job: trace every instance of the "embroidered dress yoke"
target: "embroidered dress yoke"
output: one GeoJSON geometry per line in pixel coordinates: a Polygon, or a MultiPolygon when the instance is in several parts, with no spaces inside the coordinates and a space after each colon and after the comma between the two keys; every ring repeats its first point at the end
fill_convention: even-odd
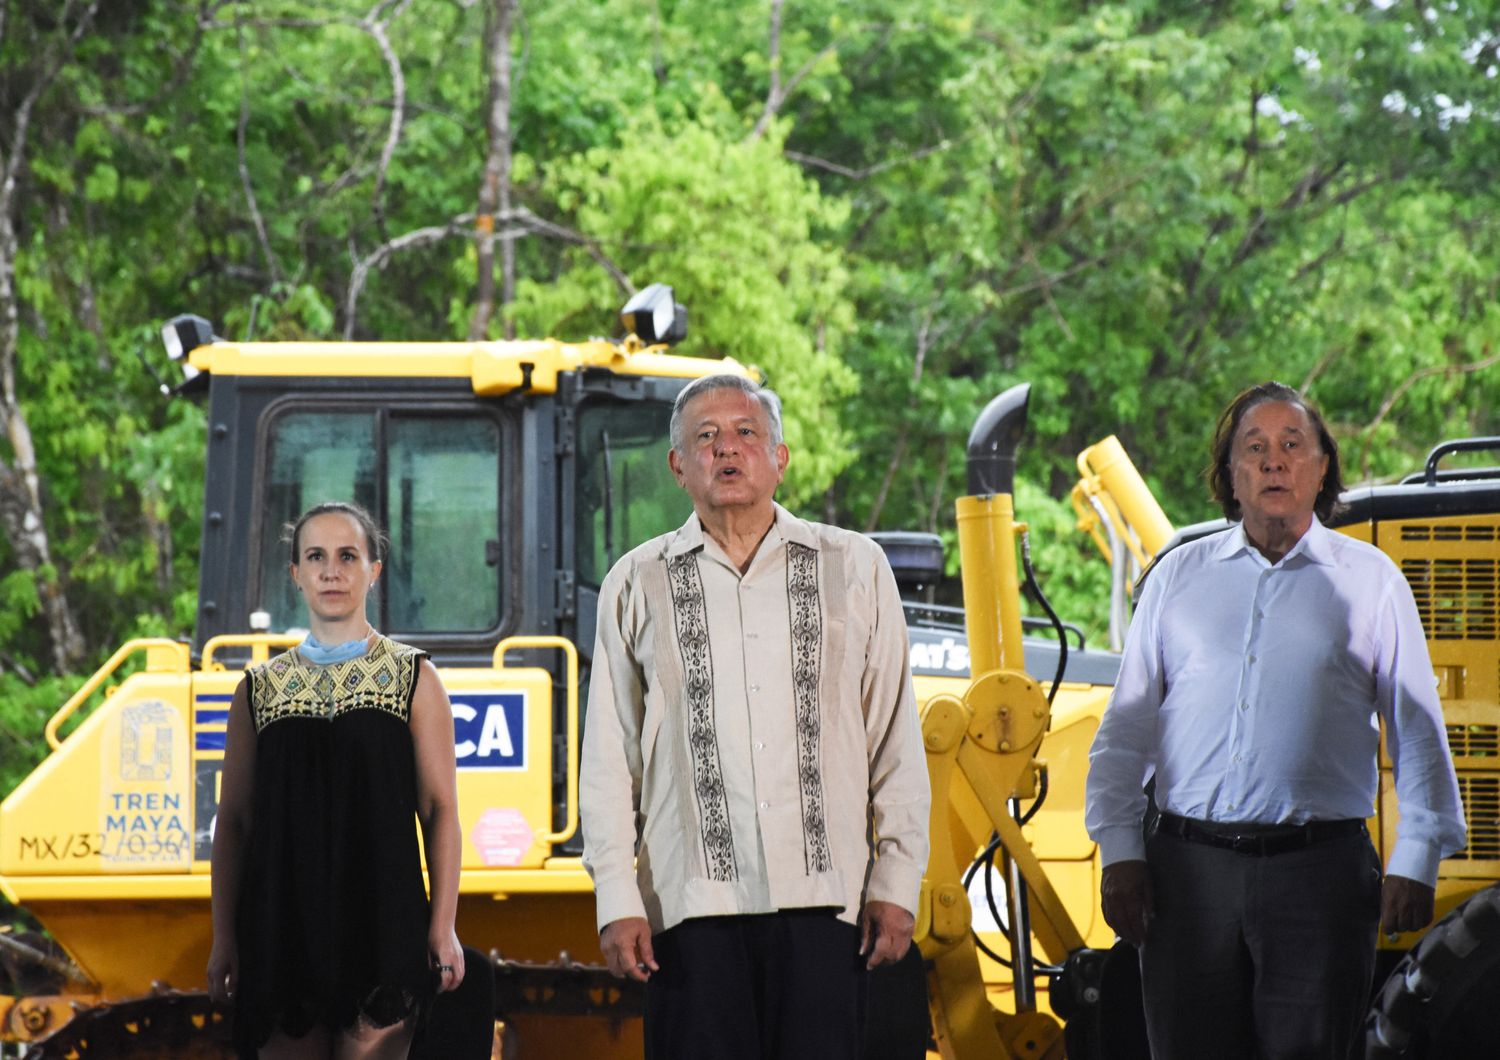
{"type": "Polygon", "coordinates": [[[798,519],[777,505],[774,523],[743,576],[692,515],[683,527],[634,549],[611,570],[602,588],[580,783],[586,862],[595,883],[599,927],[623,917],[645,916],[658,933],[690,917],[774,912],[783,909],[830,905],[853,923],[865,899],[889,900],[914,911],[927,851],[929,785],[910,675],[904,616],[892,573],[879,547],[863,535],[798,519]]]}
{"type": "Polygon", "coordinates": [[[235,999],[235,1040],[242,1052],[262,1045],[277,1027],[296,1037],[314,1026],[345,1029],[362,1016],[378,1025],[396,1022],[420,1006],[433,990],[427,948],[429,910],[421,869],[416,826],[416,772],[408,718],[423,653],[380,636],[366,656],[325,666],[312,665],[293,649],[247,671],[250,708],[256,734],[253,816],[237,912],[240,977],[235,999]]]}

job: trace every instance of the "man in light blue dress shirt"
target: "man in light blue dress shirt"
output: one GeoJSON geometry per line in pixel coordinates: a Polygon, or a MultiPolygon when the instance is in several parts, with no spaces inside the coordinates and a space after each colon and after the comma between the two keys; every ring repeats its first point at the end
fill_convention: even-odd
{"type": "Polygon", "coordinates": [[[1240,393],[1219,419],[1208,478],[1216,499],[1237,526],[1179,547],[1162,558],[1147,580],[1124,651],[1121,673],[1091,752],[1085,823],[1101,849],[1103,913],[1121,937],[1139,946],[1148,1031],[1155,1058],[1347,1058],[1359,1036],[1373,969],[1377,925],[1389,932],[1418,930],[1432,920],[1438,862],[1464,845],[1465,825],[1425,638],[1408,583],[1383,551],[1323,527],[1342,489],[1336,443],[1316,411],[1291,388],[1268,382],[1240,393]],[[1396,842],[1383,872],[1363,822],[1373,811],[1381,720],[1394,767],[1400,812],[1396,842]],[[1146,781],[1154,776],[1159,819],[1143,832],[1146,781]]]}

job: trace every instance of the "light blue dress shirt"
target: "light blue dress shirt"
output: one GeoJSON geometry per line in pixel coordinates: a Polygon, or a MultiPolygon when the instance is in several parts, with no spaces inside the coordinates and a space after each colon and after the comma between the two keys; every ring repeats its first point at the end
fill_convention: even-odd
{"type": "Polygon", "coordinates": [[[1140,823],[1147,803],[1141,787],[1154,771],[1158,806],[1166,812],[1201,820],[1273,824],[1369,817],[1377,790],[1378,718],[1385,722],[1387,747],[1394,765],[1400,822],[1386,871],[1432,885],[1441,859],[1462,848],[1467,834],[1429,653],[1410,588],[1392,561],[1376,547],[1328,530],[1315,519],[1308,531],[1275,566],[1248,542],[1241,525],[1182,546],[1165,556],[1148,578],[1125,645],[1121,673],[1091,749],[1085,824],[1100,848],[1103,864],[1145,857],[1140,823]]]}

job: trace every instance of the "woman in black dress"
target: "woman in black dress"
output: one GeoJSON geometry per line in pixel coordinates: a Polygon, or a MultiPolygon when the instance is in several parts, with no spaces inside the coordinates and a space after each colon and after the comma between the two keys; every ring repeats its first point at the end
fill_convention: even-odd
{"type": "Polygon", "coordinates": [[[464,956],[454,930],[460,855],[452,717],[447,696],[426,654],[381,636],[366,621],[365,598],[380,575],[384,539],[366,512],[353,505],[329,502],[306,512],[292,530],[290,575],[308,605],[310,634],[301,645],[247,671],[231,705],[212,857],[213,946],[208,967],[208,989],[216,1001],[233,1003],[235,1043],[243,1056],[274,1060],[380,1060],[404,1058],[435,993],[456,989],[464,977],[464,956]],[[417,821],[428,861],[431,898],[422,881],[417,821]]]}

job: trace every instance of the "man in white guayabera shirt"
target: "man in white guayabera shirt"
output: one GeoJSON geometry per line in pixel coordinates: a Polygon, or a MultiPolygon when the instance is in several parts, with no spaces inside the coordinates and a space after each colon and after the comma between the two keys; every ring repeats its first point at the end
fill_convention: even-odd
{"type": "Polygon", "coordinates": [[[1316,410],[1290,387],[1266,382],[1238,395],[1218,420],[1209,475],[1210,489],[1235,526],[1168,552],[1148,575],[1126,644],[1121,672],[1091,752],[1085,823],[1101,850],[1103,913],[1121,937],[1139,946],[1148,1033],[1156,1060],[1253,1057],[1346,1060],[1357,1038],[1369,993],[1378,923],[1388,932],[1417,930],[1432,919],[1438,862],[1465,843],[1465,826],[1426,642],[1410,587],[1383,551],[1325,528],[1342,488],[1336,444],[1316,410]],[[1365,827],[1376,793],[1380,719],[1395,770],[1400,822],[1384,875],[1365,827]],[[1160,816],[1143,831],[1144,782],[1153,775],[1160,816]]]}
{"type": "Polygon", "coordinates": [[[788,462],[776,395],[737,375],[699,379],[682,391],[672,411],[670,467],[695,508],[683,527],[639,546],[616,563],[601,587],[580,789],[586,865],[595,883],[601,947],[613,973],[645,982],[645,1052],[650,1059],[856,1060],[868,968],[898,960],[909,948],[928,845],[929,784],[909,668],[905,622],[894,578],[879,546],[862,535],[796,518],[772,500],[788,462]]]}

